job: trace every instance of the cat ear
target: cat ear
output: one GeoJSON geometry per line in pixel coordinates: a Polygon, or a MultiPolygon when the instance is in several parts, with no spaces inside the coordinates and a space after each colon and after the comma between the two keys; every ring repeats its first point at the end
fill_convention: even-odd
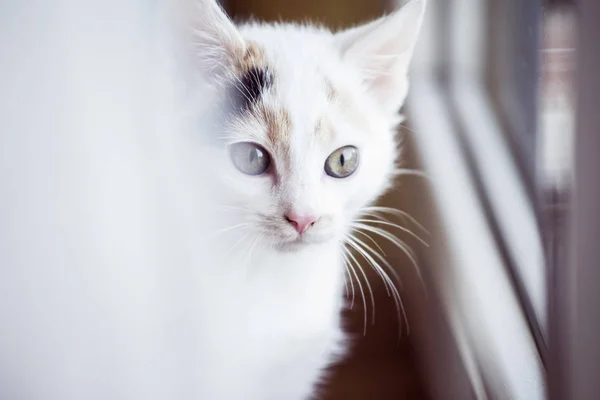
{"type": "Polygon", "coordinates": [[[355,65],[360,69],[368,89],[387,111],[393,113],[398,112],[405,99],[408,89],[408,70],[423,18],[425,7],[425,0],[411,0],[401,8],[387,16],[361,26],[340,32],[335,35],[336,46],[340,49],[344,60],[355,65]]]}
{"type": "Polygon", "coordinates": [[[236,60],[241,59],[246,51],[246,45],[238,30],[221,7],[215,0],[179,0],[182,5],[180,15],[185,31],[192,63],[195,67],[200,69],[202,73],[207,74],[209,79],[221,78],[230,73],[236,60]]]}

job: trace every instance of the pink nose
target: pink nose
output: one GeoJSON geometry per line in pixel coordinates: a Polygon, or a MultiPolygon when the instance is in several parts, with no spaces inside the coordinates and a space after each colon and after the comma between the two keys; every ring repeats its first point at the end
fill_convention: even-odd
{"type": "Polygon", "coordinates": [[[297,230],[297,232],[301,234],[307,230],[311,226],[316,222],[316,218],[314,216],[306,215],[297,215],[292,213],[288,213],[290,214],[285,215],[286,220],[297,230]]]}

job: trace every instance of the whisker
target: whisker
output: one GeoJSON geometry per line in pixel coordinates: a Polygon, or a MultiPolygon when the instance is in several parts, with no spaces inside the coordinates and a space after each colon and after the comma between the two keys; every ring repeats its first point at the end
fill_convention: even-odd
{"type": "Polygon", "coordinates": [[[238,245],[250,235],[250,232],[246,232],[239,240],[235,242],[233,246],[225,253],[224,257],[227,257],[238,245]]]}
{"type": "Polygon", "coordinates": [[[345,272],[344,282],[345,292],[345,297],[349,297],[350,293],[349,292],[348,281],[346,275],[348,275],[348,272],[346,267],[344,264],[345,272]]]}
{"type": "MultiPolygon", "coordinates": [[[[371,315],[372,325],[376,324],[375,323],[375,316],[376,318],[375,309],[375,303],[374,294],[367,276],[364,270],[360,264],[350,252],[350,255],[355,261],[357,267],[361,273],[365,280],[365,284],[367,285],[368,290],[370,294],[371,299],[372,317],[371,315]]],[[[348,236],[345,241],[352,247],[360,254],[360,250],[354,245],[348,236]]],[[[365,318],[367,313],[365,308],[365,318]]],[[[366,327],[365,330],[366,332],[366,327]]]]}
{"type": "MultiPolygon", "coordinates": [[[[343,244],[341,245],[342,253],[341,253],[344,260],[344,265],[345,271],[349,278],[351,287],[352,294],[352,298],[350,308],[351,309],[353,308],[355,299],[355,291],[354,284],[352,280],[352,276],[349,271],[348,266],[349,261],[344,251],[343,244]]],[[[349,281],[345,280],[346,292],[346,296],[348,296],[348,282],[349,281]]]]}
{"type": "MultiPolygon", "coordinates": [[[[401,284],[401,279],[397,272],[385,258],[371,247],[365,243],[361,240],[354,236],[351,237],[359,243],[364,247],[372,252],[391,272],[396,280],[401,284]]],[[[362,234],[370,239],[375,242],[367,233],[363,232],[356,228],[354,231],[362,234]]]]}
{"type": "MultiPolygon", "coordinates": [[[[393,274],[397,281],[401,281],[397,273],[387,261],[371,247],[359,239],[353,236],[348,240],[354,243],[353,247],[361,254],[374,269],[382,279],[387,290],[388,286],[392,290],[393,296],[389,296],[393,298],[396,309],[399,315],[401,314],[407,326],[407,335],[410,332],[408,320],[407,316],[399,291],[394,283],[387,273],[383,269],[371,256],[367,250],[367,249],[375,256],[383,262],[393,274]]],[[[402,319],[399,319],[399,335],[401,336],[402,329],[401,328],[402,319]]]]}
{"type": "Polygon", "coordinates": [[[397,216],[401,218],[405,218],[414,224],[425,233],[430,236],[430,232],[421,224],[413,217],[409,214],[407,212],[388,207],[378,206],[368,206],[363,208],[363,210],[383,213],[385,214],[389,214],[397,216]]]}
{"type": "MultiPolygon", "coordinates": [[[[354,267],[350,261],[349,265],[356,279],[362,296],[363,304],[363,315],[364,313],[363,321],[364,325],[363,330],[363,336],[366,336],[367,322],[367,312],[368,312],[367,308],[366,297],[363,289],[362,284],[354,267]]],[[[346,251],[348,256],[355,262],[356,266],[360,269],[359,263],[356,259],[351,253],[350,251],[344,248],[344,251],[346,251]]],[[[374,308],[374,299],[372,297],[373,304],[374,308]]]]}
{"type": "Polygon", "coordinates": [[[419,269],[415,258],[415,254],[409,246],[394,235],[382,229],[364,224],[356,224],[361,226],[360,228],[378,235],[394,244],[400,249],[401,249],[411,262],[421,282],[424,284],[423,278],[420,269],[419,269]]]}
{"type": "Polygon", "coordinates": [[[399,126],[411,132],[412,133],[417,134],[417,132],[411,128],[410,128],[404,124],[399,124],[399,126]]]}
{"type": "Polygon", "coordinates": [[[233,74],[234,79],[239,83],[235,85],[239,92],[243,95],[245,99],[248,103],[252,103],[252,100],[250,96],[251,94],[248,88],[237,75],[238,74],[233,74]]]}
{"type": "Polygon", "coordinates": [[[215,238],[215,237],[228,232],[238,229],[243,229],[247,227],[251,226],[251,224],[247,222],[243,222],[245,223],[235,224],[235,225],[223,228],[211,233],[204,235],[201,236],[201,239],[206,240],[210,240],[215,238]]]}
{"type": "Polygon", "coordinates": [[[429,247],[429,244],[423,239],[415,233],[408,229],[396,224],[387,221],[368,219],[356,219],[355,222],[362,223],[371,223],[383,225],[393,227],[405,232],[413,237],[423,244],[424,246],[429,247]]]}
{"type": "Polygon", "coordinates": [[[398,176],[415,176],[423,178],[429,180],[430,178],[424,171],[402,168],[397,168],[393,170],[393,175],[398,176]]]}
{"type": "Polygon", "coordinates": [[[245,223],[240,223],[235,225],[224,228],[214,233],[213,235],[216,235],[224,233],[243,227],[250,226],[251,224],[247,222],[243,222],[245,223]]]}
{"type": "MultiPolygon", "coordinates": [[[[251,261],[252,257],[252,253],[261,239],[262,239],[263,235],[259,233],[257,233],[250,245],[248,250],[247,259],[251,261]]],[[[247,277],[248,272],[248,268],[247,268],[249,263],[244,263],[245,266],[244,271],[245,276],[247,277]]],[[[244,259],[243,255],[242,257],[242,261],[244,259]]]]}
{"type": "Polygon", "coordinates": [[[383,256],[387,256],[386,255],[384,251],[378,243],[369,235],[359,229],[355,229],[354,232],[356,232],[366,237],[367,238],[376,246],[383,256]]]}
{"type": "Polygon", "coordinates": [[[388,262],[384,259],[370,247],[356,237],[348,239],[353,242],[353,247],[361,254],[380,276],[386,286],[386,290],[389,283],[391,289],[399,296],[399,293],[396,288],[394,283],[388,275],[383,269],[370,255],[362,246],[364,246],[369,249],[375,254],[381,258],[386,266],[391,270],[397,280],[400,281],[399,277],[388,262]]]}
{"type": "Polygon", "coordinates": [[[374,226],[365,224],[358,223],[354,223],[350,225],[355,229],[361,229],[378,235],[386,239],[395,245],[399,247],[405,247],[410,253],[411,257],[416,257],[416,255],[412,249],[403,241],[388,231],[374,226]]]}
{"type": "Polygon", "coordinates": [[[259,234],[256,234],[251,240],[241,253],[239,258],[242,260],[247,259],[249,259],[249,255],[245,254],[248,252],[253,248],[258,240],[259,236],[259,234]]]}
{"type": "Polygon", "coordinates": [[[387,277],[384,271],[382,271],[380,265],[374,265],[368,257],[364,255],[361,247],[354,241],[360,242],[360,240],[351,235],[347,239],[349,244],[364,258],[381,278],[387,294],[390,298],[392,293],[390,287],[388,287],[388,282],[387,277]]]}
{"type": "MultiPolygon", "coordinates": [[[[397,272],[392,266],[382,255],[378,253],[371,247],[356,237],[352,236],[352,240],[356,241],[356,244],[365,250],[369,251],[383,263],[389,270],[397,281],[401,284],[401,278],[397,272]]],[[[395,285],[385,270],[381,267],[382,266],[369,256],[367,259],[375,267],[383,273],[390,284],[392,284],[395,288],[395,285]]]]}

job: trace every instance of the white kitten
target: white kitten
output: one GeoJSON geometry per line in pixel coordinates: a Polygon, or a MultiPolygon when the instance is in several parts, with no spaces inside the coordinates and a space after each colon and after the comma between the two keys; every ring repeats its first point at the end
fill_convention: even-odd
{"type": "MultiPolygon", "coordinates": [[[[335,34],[323,28],[297,25],[252,23],[235,27],[213,0],[199,0],[187,5],[183,14],[187,34],[188,61],[209,87],[195,92],[207,94],[212,103],[201,117],[213,124],[207,136],[198,132],[197,145],[190,151],[198,160],[197,171],[204,171],[211,182],[210,193],[220,204],[207,212],[218,216],[219,223],[209,228],[215,234],[198,240],[210,250],[198,274],[203,330],[200,340],[202,358],[201,385],[205,399],[304,399],[315,395],[316,385],[326,369],[344,352],[344,336],[341,326],[346,252],[343,247],[354,221],[389,186],[395,170],[397,147],[395,137],[399,110],[406,98],[408,66],[424,12],[424,0],[414,0],[393,14],[370,23],[335,34]]],[[[190,85],[199,84],[199,80],[189,79],[190,85]]]]}

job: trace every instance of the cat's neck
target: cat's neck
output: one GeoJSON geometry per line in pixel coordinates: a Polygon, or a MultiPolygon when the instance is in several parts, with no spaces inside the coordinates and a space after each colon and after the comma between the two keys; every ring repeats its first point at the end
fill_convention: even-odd
{"type": "Polygon", "coordinates": [[[228,280],[237,282],[238,289],[254,291],[258,290],[268,293],[275,293],[279,296],[283,295],[293,298],[312,296],[335,297],[340,294],[344,286],[344,271],[341,245],[334,241],[321,244],[309,245],[293,251],[282,251],[269,246],[262,246],[258,245],[241,259],[239,257],[228,266],[235,268],[220,272],[229,275],[228,280]]]}
{"type": "Polygon", "coordinates": [[[289,250],[283,250],[275,248],[271,246],[257,247],[256,254],[249,259],[251,266],[258,276],[265,275],[282,274],[281,278],[285,278],[286,274],[290,279],[310,279],[311,276],[320,276],[324,274],[333,274],[333,271],[338,272],[342,270],[342,266],[341,245],[335,241],[331,241],[326,243],[309,245],[297,249],[289,250]]]}

